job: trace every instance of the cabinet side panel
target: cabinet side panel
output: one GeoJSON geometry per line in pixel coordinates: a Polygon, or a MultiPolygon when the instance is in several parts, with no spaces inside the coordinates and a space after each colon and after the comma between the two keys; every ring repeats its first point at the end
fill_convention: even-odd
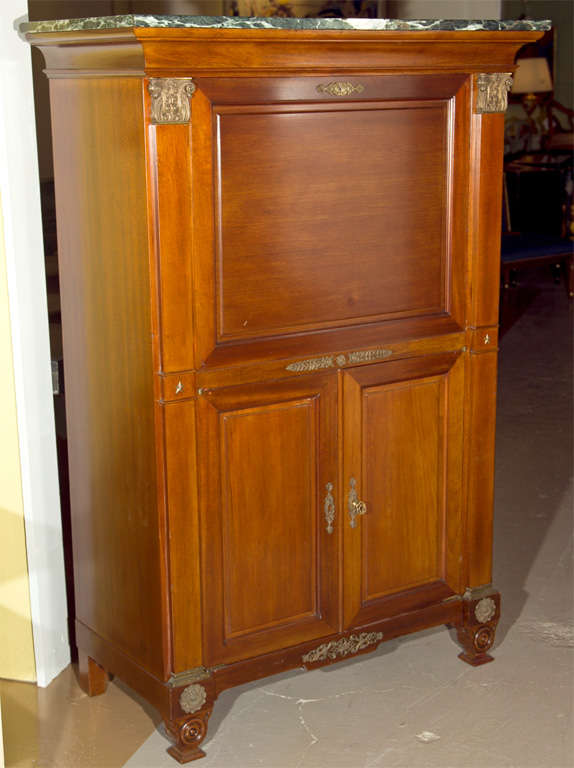
{"type": "Polygon", "coordinates": [[[469,321],[470,327],[492,326],[498,323],[499,286],[500,280],[500,246],[502,203],[502,176],[504,133],[504,114],[473,115],[472,123],[471,182],[471,220],[469,230],[471,241],[472,266],[471,283],[472,298],[469,321]]]}
{"type": "Polygon", "coordinates": [[[154,674],[162,675],[162,616],[166,614],[162,602],[162,558],[158,526],[156,466],[154,439],[152,340],[150,313],[145,163],[141,81],[131,78],[51,80],[51,90],[64,351],[77,619],[154,674]]]}
{"type": "Polygon", "coordinates": [[[161,322],[162,371],[169,372],[193,368],[193,330],[191,288],[191,164],[190,125],[160,125],[149,127],[155,133],[156,183],[156,200],[160,283],[159,281],[161,322]]]}
{"type": "Polygon", "coordinates": [[[472,587],[487,584],[491,581],[492,561],[492,536],[494,489],[494,468],[497,356],[495,352],[481,354],[470,354],[470,370],[468,404],[468,480],[467,557],[468,567],[467,586],[472,587]]]}
{"type": "Polygon", "coordinates": [[[180,673],[202,664],[201,649],[201,617],[199,528],[197,516],[196,407],[195,401],[189,400],[184,402],[163,405],[165,422],[167,495],[169,507],[169,529],[170,571],[173,636],[173,672],[180,673]]]}

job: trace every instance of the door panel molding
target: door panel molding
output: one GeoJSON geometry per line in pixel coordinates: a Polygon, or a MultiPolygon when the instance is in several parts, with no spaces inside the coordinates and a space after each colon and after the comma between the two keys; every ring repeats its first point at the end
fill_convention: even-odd
{"type": "Polygon", "coordinates": [[[462,462],[464,358],[456,352],[388,362],[343,372],[343,476],[357,478],[357,489],[367,508],[356,529],[346,526],[344,532],[344,627],[360,625],[381,615],[392,615],[395,610],[413,609],[447,597],[461,590],[460,558],[462,543],[462,462]],[[374,407],[374,431],[368,420],[374,407]]]}
{"type": "Polygon", "coordinates": [[[457,223],[464,219],[469,194],[464,181],[467,171],[469,85],[467,76],[438,74],[409,77],[405,82],[391,74],[369,78],[369,98],[353,102],[323,101],[310,81],[263,77],[246,80],[197,78],[192,107],[192,153],[195,172],[193,189],[198,216],[193,222],[194,302],[207,322],[197,325],[196,368],[233,362],[247,364],[262,352],[283,357],[296,337],[299,350],[316,347],[318,343],[340,344],[348,334],[384,337],[392,327],[404,338],[452,331],[464,327],[462,307],[466,291],[467,232],[457,223]],[[346,188],[345,179],[356,172],[357,155],[338,143],[337,121],[348,122],[358,137],[368,120],[374,130],[395,136],[393,141],[377,144],[380,166],[396,165],[391,193],[366,166],[363,176],[373,188],[369,193],[346,188]],[[339,207],[343,215],[321,230],[322,214],[302,202],[306,189],[299,191],[288,181],[302,162],[305,166],[304,150],[316,167],[310,179],[323,192],[311,197],[328,210],[339,207]],[[392,219],[409,215],[416,226],[398,227],[405,235],[393,246],[387,234],[397,228],[381,224],[381,216],[392,219]],[[346,255],[356,244],[366,264],[353,274],[346,255]],[[322,119],[330,134],[313,149],[310,145],[322,119]],[[261,147],[256,155],[242,150],[242,144],[261,147]],[[361,281],[361,274],[372,272],[371,278],[361,281]],[[209,190],[200,201],[194,194],[209,190]],[[260,154],[269,145],[269,159],[260,154]],[[346,189],[344,198],[339,199],[339,188],[346,189]],[[421,121],[430,123],[422,132],[421,121]],[[254,258],[261,268],[253,269],[254,258]]]}
{"type": "Polygon", "coordinates": [[[323,374],[309,377],[213,390],[198,399],[199,422],[200,510],[202,548],[202,581],[206,644],[210,651],[209,663],[225,663],[331,634],[338,628],[338,568],[337,549],[339,522],[337,513],[330,534],[324,520],[324,494],[328,483],[335,501],[338,497],[336,467],[337,423],[337,375],[323,374]]]}

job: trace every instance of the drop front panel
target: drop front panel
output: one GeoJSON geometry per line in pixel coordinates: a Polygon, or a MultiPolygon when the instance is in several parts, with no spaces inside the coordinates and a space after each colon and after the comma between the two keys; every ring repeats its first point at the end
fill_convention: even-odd
{"type": "Polygon", "coordinates": [[[350,325],[406,315],[434,314],[445,310],[446,279],[448,262],[447,209],[449,157],[449,105],[447,101],[379,102],[267,106],[263,108],[235,107],[220,110],[217,119],[217,231],[218,335],[220,340],[249,336],[264,336],[332,326],[350,325]]]}

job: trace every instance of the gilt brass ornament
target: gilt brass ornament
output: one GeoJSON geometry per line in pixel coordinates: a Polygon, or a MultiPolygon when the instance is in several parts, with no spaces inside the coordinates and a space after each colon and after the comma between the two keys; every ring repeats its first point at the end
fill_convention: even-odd
{"type": "Polygon", "coordinates": [[[148,89],[151,96],[151,124],[180,124],[189,122],[191,114],[189,99],[197,89],[191,78],[149,78],[148,89]]]}
{"type": "Polygon", "coordinates": [[[382,349],[367,350],[354,352],[350,352],[348,355],[348,364],[355,364],[367,362],[371,362],[384,359],[392,354],[392,350],[382,349]]]}
{"type": "Polygon", "coordinates": [[[191,714],[201,709],[207,700],[207,694],[205,688],[199,684],[193,684],[186,687],[182,692],[180,696],[179,701],[182,710],[188,714],[191,714]]]}
{"type": "Polygon", "coordinates": [[[317,85],[317,92],[336,97],[343,97],[350,96],[354,94],[361,94],[364,90],[364,86],[361,84],[356,84],[346,81],[337,81],[326,84],[317,85]]]}
{"type": "Polygon", "coordinates": [[[326,524],[326,529],[328,534],[332,534],[334,529],[333,525],[335,517],[335,505],[332,493],[333,488],[333,484],[329,482],[326,485],[326,491],[327,491],[324,503],[324,513],[326,524]]]}
{"type": "Polygon", "coordinates": [[[296,372],[310,372],[327,368],[338,367],[376,361],[384,359],[392,355],[392,351],[384,348],[378,348],[380,349],[353,351],[346,354],[328,355],[292,363],[286,366],[286,370],[296,372]]]}
{"type": "Polygon", "coordinates": [[[476,75],[476,103],[475,112],[479,114],[506,112],[508,100],[507,95],[512,86],[512,77],[511,73],[484,73],[476,75]]]}
{"type": "Polygon", "coordinates": [[[200,666],[171,676],[167,684],[172,688],[176,688],[189,685],[189,684],[209,679],[213,673],[210,670],[202,666],[200,666]]]}
{"type": "Polygon", "coordinates": [[[485,597],[476,604],[474,613],[476,618],[479,623],[485,623],[491,620],[494,616],[496,612],[496,606],[495,601],[491,598],[485,597]]]}
{"type": "Polygon", "coordinates": [[[348,507],[350,524],[351,528],[356,528],[357,524],[356,517],[366,514],[367,508],[366,503],[358,498],[356,487],[356,479],[352,476],[350,479],[350,489],[348,495],[348,507]]]}
{"type": "Polygon", "coordinates": [[[302,656],[303,663],[311,663],[328,660],[333,660],[339,657],[350,655],[355,653],[379,642],[383,637],[383,632],[373,632],[354,635],[325,643],[302,656]]]}
{"type": "Polygon", "coordinates": [[[332,356],[323,356],[320,357],[292,363],[286,366],[286,370],[296,372],[310,372],[334,366],[334,360],[332,356]]]}

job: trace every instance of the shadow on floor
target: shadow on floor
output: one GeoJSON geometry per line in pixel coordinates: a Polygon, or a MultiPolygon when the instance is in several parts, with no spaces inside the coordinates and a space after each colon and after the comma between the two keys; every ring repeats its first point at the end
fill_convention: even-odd
{"type": "Polygon", "coordinates": [[[528,575],[538,555],[572,478],[572,306],[562,285],[554,283],[551,275],[539,270],[523,276],[523,282],[503,304],[501,320],[502,339],[500,344],[495,489],[494,584],[502,593],[502,613],[497,635],[497,646],[521,614],[528,595],[526,589],[528,575]]]}

